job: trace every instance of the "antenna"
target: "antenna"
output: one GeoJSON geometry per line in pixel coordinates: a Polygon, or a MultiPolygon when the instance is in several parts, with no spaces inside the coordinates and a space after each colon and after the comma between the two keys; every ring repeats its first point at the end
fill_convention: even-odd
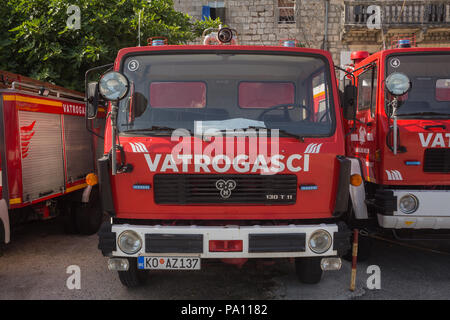
{"type": "Polygon", "coordinates": [[[141,24],[141,16],[142,8],[139,12],[138,23],[138,47],[142,46],[141,45],[141,34],[140,30],[141,24]]]}

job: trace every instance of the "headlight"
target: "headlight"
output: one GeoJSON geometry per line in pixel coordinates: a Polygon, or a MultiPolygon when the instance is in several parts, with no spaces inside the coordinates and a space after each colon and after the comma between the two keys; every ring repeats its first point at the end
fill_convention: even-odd
{"type": "Polygon", "coordinates": [[[319,254],[326,252],[331,246],[332,242],[332,238],[331,236],[327,231],[323,230],[316,230],[310,237],[309,242],[309,246],[312,251],[319,254]]]}
{"type": "Polygon", "coordinates": [[[124,98],[128,92],[129,87],[129,83],[128,79],[124,75],[120,73],[115,71],[111,71],[104,74],[101,78],[99,82],[99,91],[102,96],[107,100],[112,101],[120,100],[124,98]]]}
{"type": "Polygon", "coordinates": [[[407,194],[402,197],[399,202],[399,207],[402,212],[406,214],[410,214],[414,212],[418,209],[419,205],[419,201],[418,200],[415,196],[411,194],[407,194]]]}
{"type": "Polygon", "coordinates": [[[127,231],[122,232],[119,237],[118,240],[118,245],[119,247],[124,253],[129,254],[134,254],[140,250],[142,246],[142,241],[140,236],[135,232],[130,230],[125,230],[127,231]]]}

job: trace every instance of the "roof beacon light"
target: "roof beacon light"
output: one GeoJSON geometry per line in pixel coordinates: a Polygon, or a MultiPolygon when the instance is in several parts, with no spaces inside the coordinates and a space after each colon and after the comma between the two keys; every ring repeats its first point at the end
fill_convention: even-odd
{"type": "Polygon", "coordinates": [[[353,51],[352,53],[351,51],[350,59],[353,60],[355,65],[363,60],[369,56],[369,52],[365,51],[353,51]]]}
{"type": "Polygon", "coordinates": [[[287,39],[280,39],[279,42],[279,46],[290,47],[296,47],[300,46],[298,40],[290,38],[285,38],[287,39]]]}
{"type": "Polygon", "coordinates": [[[168,45],[168,39],[165,37],[151,37],[147,39],[148,46],[159,46],[168,45]]]}
{"type": "Polygon", "coordinates": [[[398,48],[409,48],[411,47],[411,43],[409,39],[402,39],[398,41],[398,48]]]}

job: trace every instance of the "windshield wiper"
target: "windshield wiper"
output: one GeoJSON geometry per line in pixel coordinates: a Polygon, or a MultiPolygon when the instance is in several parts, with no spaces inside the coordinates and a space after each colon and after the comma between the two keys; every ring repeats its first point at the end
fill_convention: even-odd
{"type": "MultiPolygon", "coordinates": [[[[121,132],[126,133],[143,133],[147,132],[148,133],[166,131],[174,131],[178,129],[170,127],[164,126],[152,126],[148,128],[135,129],[125,130],[121,132]]],[[[186,130],[190,133],[192,134],[192,132],[190,129],[182,128],[182,129],[186,130]]]]}
{"type": "Polygon", "coordinates": [[[304,137],[300,135],[288,132],[288,131],[280,129],[278,129],[280,133],[284,134],[288,136],[290,136],[298,139],[302,142],[304,142],[304,137]]]}

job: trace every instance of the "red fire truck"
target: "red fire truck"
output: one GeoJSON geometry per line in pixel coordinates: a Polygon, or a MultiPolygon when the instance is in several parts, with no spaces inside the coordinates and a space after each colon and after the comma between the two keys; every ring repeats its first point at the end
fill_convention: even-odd
{"type": "Polygon", "coordinates": [[[364,226],[371,220],[380,227],[391,230],[398,239],[416,238],[420,232],[420,238],[440,238],[436,234],[448,233],[450,224],[450,146],[450,48],[423,48],[411,47],[412,38],[398,41],[395,48],[378,52],[369,56],[368,52],[354,52],[355,63],[353,72],[356,78],[357,94],[357,102],[354,107],[344,105],[347,121],[347,154],[361,164],[364,183],[357,187],[351,186],[351,191],[353,208],[352,218],[354,222],[364,226]]]}
{"type": "Polygon", "coordinates": [[[15,224],[35,218],[46,219],[52,218],[62,211],[68,228],[85,233],[96,233],[101,222],[101,210],[95,209],[96,197],[92,191],[95,181],[90,181],[91,185],[86,184],[86,175],[93,172],[94,163],[92,139],[85,127],[85,109],[84,96],[77,92],[8,72],[0,71],[0,162],[1,166],[0,187],[1,194],[0,207],[0,244],[8,243],[10,239],[10,228],[15,224]]]}
{"type": "Polygon", "coordinates": [[[348,251],[350,232],[339,219],[348,207],[350,161],[345,158],[344,134],[333,63],[329,53],[321,50],[276,46],[242,46],[230,43],[233,32],[224,27],[214,34],[219,45],[166,45],[156,45],[121,49],[111,70],[103,74],[98,82],[87,82],[88,118],[95,118],[97,105],[102,98],[109,103],[105,133],[105,155],[97,161],[102,209],[112,217],[99,230],[99,248],[108,259],[108,269],[117,271],[123,285],[133,287],[142,283],[147,270],[199,270],[203,259],[219,259],[226,263],[241,265],[250,258],[293,258],[300,282],[318,283],[324,270],[338,270],[342,264],[339,255],[348,251]],[[317,95],[324,92],[319,106],[314,107],[317,95]]]}

